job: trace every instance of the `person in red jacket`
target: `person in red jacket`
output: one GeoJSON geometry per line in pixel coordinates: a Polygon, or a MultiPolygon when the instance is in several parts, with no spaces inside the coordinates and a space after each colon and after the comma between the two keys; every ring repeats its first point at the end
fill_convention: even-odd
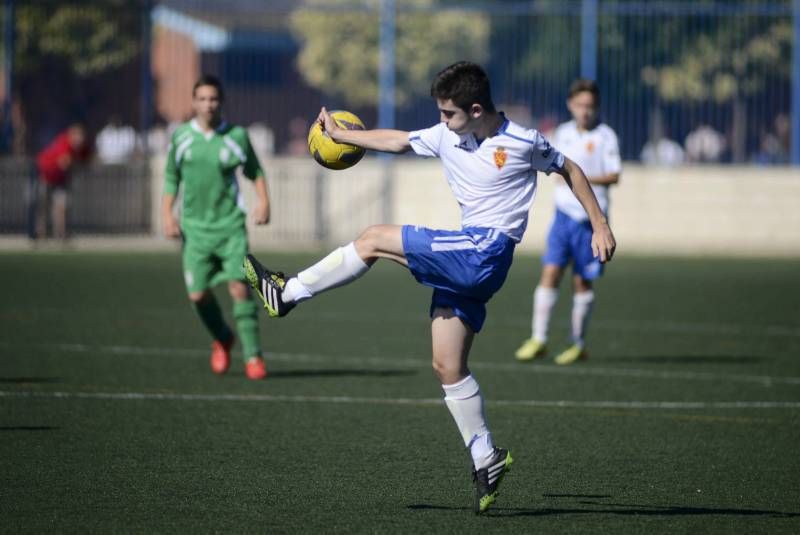
{"type": "Polygon", "coordinates": [[[36,236],[45,238],[47,229],[47,214],[50,210],[54,238],[66,239],[66,214],[68,202],[68,189],[70,173],[75,163],[88,158],[88,149],[85,128],[80,123],[74,123],[63,131],[46,147],[37,155],[36,164],[39,180],[39,187],[38,204],[36,216],[36,236]]]}

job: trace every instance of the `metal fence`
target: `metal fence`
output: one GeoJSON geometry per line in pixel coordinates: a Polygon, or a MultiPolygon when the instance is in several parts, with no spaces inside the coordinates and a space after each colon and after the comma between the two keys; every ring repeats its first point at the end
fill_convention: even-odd
{"type": "MultiPolygon", "coordinates": [[[[800,165],[800,55],[796,47],[800,34],[800,0],[683,1],[569,0],[459,2],[448,0],[257,1],[175,0],[126,2],[121,0],[37,1],[6,0],[0,13],[3,36],[2,119],[0,150],[11,155],[34,155],[71,119],[80,118],[95,135],[115,118],[140,133],[139,153],[163,153],[170,128],[191,115],[191,85],[202,71],[219,75],[226,87],[226,114],[229,120],[253,127],[256,149],[263,155],[305,155],[305,132],[321,105],[355,111],[368,125],[415,129],[437,121],[436,107],[427,94],[431,76],[443,66],[460,59],[476,60],[489,70],[496,104],[515,120],[548,133],[568,116],[564,103],[567,85],[578,76],[594,77],[602,87],[601,117],[618,132],[623,158],[651,163],[711,162],[800,165]]],[[[99,190],[84,192],[90,197],[106,195],[99,190]]]]}
{"type": "MultiPolygon", "coordinates": [[[[566,86],[579,75],[598,79],[603,94],[602,115],[619,133],[624,159],[639,160],[647,142],[674,141],[690,160],[738,163],[800,163],[800,114],[791,97],[800,94],[798,55],[792,51],[800,29],[800,3],[788,1],[655,1],[651,2],[582,0],[459,3],[418,1],[270,3],[245,2],[223,6],[205,0],[163,1],[155,10],[156,35],[169,31],[191,34],[198,49],[200,68],[220,72],[236,96],[232,111],[244,121],[263,121],[275,133],[275,150],[288,151],[303,129],[291,125],[311,120],[320,104],[355,109],[369,124],[414,129],[437,121],[436,109],[427,94],[430,77],[442,66],[460,59],[471,59],[488,66],[497,102],[518,121],[548,132],[555,123],[569,118],[564,105],[566,86]],[[697,153],[685,139],[696,131],[715,134],[721,150],[697,153]]],[[[163,61],[172,63],[168,52],[163,61]]]]}
{"type": "Polygon", "coordinates": [[[356,110],[372,126],[380,121],[410,130],[438,120],[427,92],[430,76],[443,66],[458,59],[472,59],[488,66],[496,100],[518,120],[545,130],[568,116],[563,103],[568,82],[581,75],[597,78],[601,86],[603,118],[619,132],[625,159],[638,160],[646,143],[666,136],[684,146],[687,135],[704,124],[721,134],[726,146],[718,158],[724,162],[789,162],[792,147],[798,150],[800,59],[792,50],[800,29],[800,3],[796,0],[706,1],[542,0],[534,2],[459,2],[424,0],[265,2],[254,1],[176,0],[125,2],[113,0],[23,2],[6,0],[3,16],[5,125],[2,146],[35,152],[69,119],[79,115],[97,132],[113,115],[141,130],[182,120],[190,114],[190,86],[200,72],[218,73],[228,89],[228,115],[243,124],[262,123],[270,133],[270,151],[291,152],[302,148],[303,126],[313,119],[320,104],[356,110]],[[379,104],[388,105],[387,117],[379,118],[379,104]],[[760,154],[765,146],[777,154],[760,154]]]}
{"type": "MultiPolygon", "coordinates": [[[[76,171],[70,184],[69,209],[67,213],[67,224],[70,232],[78,234],[125,233],[145,234],[151,231],[151,196],[148,163],[142,160],[121,165],[92,164],[76,171]]],[[[31,234],[34,228],[34,214],[36,207],[36,190],[38,179],[33,162],[26,158],[0,158],[0,233],[22,233],[31,234]]]]}

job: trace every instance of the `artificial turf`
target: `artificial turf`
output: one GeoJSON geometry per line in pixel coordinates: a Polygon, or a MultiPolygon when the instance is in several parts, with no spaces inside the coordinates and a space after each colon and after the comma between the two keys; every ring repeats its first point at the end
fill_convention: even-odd
{"type": "MultiPolygon", "coordinates": [[[[549,359],[521,365],[513,360],[514,349],[528,335],[531,293],[539,270],[537,258],[518,255],[506,285],[489,305],[489,320],[473,346],[471,366],[489,403],[486,410],[496,443],[511,449],[516,461],[489,516],[473,516],[470,462],[430,370],[429,293],[399,266],[380,263],[360,281],[303,304],[287,318],[260,322],[270,377],[261,383],[246,380],[238,357],[227,377],[215,377],[207,367],[208,340],[184,295],[178,254],[1,253],[0,274],[4,283],[0,304],[0,530],[7,532],[77,532],[212,531],[290,533],[462,533],[466,532],[549,533],[753,532],[794,533],[800,531],[800,368],[800,261],[789,259],[696,259],[619,257],[599,284],[587,362],[559,368],[549,359]]],[[[553,321],[551,353],[567,344],[569,297],[564,290],[553,321]]],[[[313,255],[259,254],[266,264],[292,272],[314,259],[313,255]]]]}

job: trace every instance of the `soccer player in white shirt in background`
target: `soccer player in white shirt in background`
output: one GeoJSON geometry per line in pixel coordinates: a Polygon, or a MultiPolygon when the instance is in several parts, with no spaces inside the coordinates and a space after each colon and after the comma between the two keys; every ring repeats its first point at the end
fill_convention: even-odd
{"type": "MultiPolygon", "coordinates": [[[[558,288],[567,266],[572,263],[574,296],[571,319],[572,345],[555,357],[556,364],[568,365],[586,357],[585,339],[594,299],[593,281],[602,275],[604,265],[591,254],[592,228],[591,218],[577,200],[566,183],[561,182],[556,186],[555,195],[556,214],[548,236],[540,281],[534,293],[531,337],[523,343],[516,353],[516,358],[521,361],[530,361],[545,354],[549,323],[552,311],[558,297],[558,288]]],[[[619,182],[621,163],[617,138],[613,130],[598,120],[599,92],[597,84],[592,80],[578,79],[570,87],[566,104],[574,120],[559,125],[554,134],[552,143],[560,152],[580,166],[588,178],[603,214],[607,216],[609,204],[609,187],[619,182]]]]}
{"type": "Polygon", "coordinates": [[[485,303],[502,286],[510,266],[515,245],[522,238],[535,191],[538,170],[562,174],[588,212],[595,230],[591,246],[601,262],[610,261],[615,249],[614,237],[583,173],[577,165],[552,148],[539,132],[516,125],[494,108],[487,76],[479,65],[461,61],[444,69],[435,78],[430,92],[437,102],[441,122],[430,128],[413,132],[394,130],[346,130],[338,127],[324,107],[317,118],[333,141],[352,144],[373,150],[396,153],[412,150],[419,155],[441,158],[448,183],[462,209],[462,229],[448,232],[410,225],[377,225],[367,228],[355,241],[337,249],[317,263],[290,278],[266,268],[249,254],[243,267],[252,286],[258,291],[270,316],[283,316],[299,303],[319,293],[351,282],[365,273],[380,258],[390,259],[408,268],[417,281],[434,289],[430,308],[433,368],[444,390],[444,400],[472,457],[476,490],[475,513],[483,513],[496,499],[498,485],[512,462],[508,450],[495,447],[485,418],[483,398],[476,380],[469,372],[467,361],[474,334],[481,329],[486,315],[485,303]]]}

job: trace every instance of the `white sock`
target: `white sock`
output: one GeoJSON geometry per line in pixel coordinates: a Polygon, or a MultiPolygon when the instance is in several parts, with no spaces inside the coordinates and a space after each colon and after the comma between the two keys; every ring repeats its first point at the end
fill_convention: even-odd
{"type": "Polygon", "coordinates": [[[456,423],[466,446],[470,451],[476,470],[488,466],[492,458],[494,445],[486,422],[483,399],[477,382],[471,374],[457,383],[449,385],[442,385],[445,395],[444,400],[456,423]]]}
{"type": "Polygon", "coordinates": [[[542,342],[546,342],[549,324],[553,308],[557,301],[558,297],[558,289],[538,286],[534,293],[532,328],[532,334],[533,338],[542,342]]]}
{"type": "Polygon", "coordinates": [[[342,247],[338,248],[317,263],[302,271],[288,281],[282,294],[282,298],[284,302],[302,301],[324,291],[344,285],[362,276],[370,267],[361,259],[356,250],[353,242],[342,247]]]}
{"type": "Polygon", "coordinates": [[[281,295],[282,301],[286,303],[293,302],[301,302],[312,297],[311,292],[295,277],[288,280],[281,295]]]}
{"type": "Polygon", "coordinates": [[[594,299],[594,292],[590,290],[589,292],[576,293],[573,298],[572,321],[572,332],[573,342],[581,347],[584,347],[584,341],[590,318],[594,299]]]}

